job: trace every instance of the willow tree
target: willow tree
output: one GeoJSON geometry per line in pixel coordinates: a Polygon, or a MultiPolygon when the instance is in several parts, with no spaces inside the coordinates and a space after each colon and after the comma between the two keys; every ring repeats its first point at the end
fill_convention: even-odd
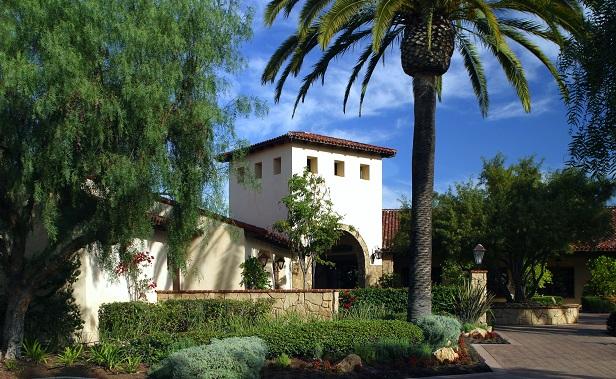
{"type": "Polygon", "coordinates": [[[239,115],[249,112],[252,102],[244,98],[221,98],[225,87],[224,75],[235,72],[243,65],[237,45],[250,36],[251,20],[235,1],[163,0],[59,0],[49,1],[21,0],[4,2],[0,14],[0,263],[6,282],[6,307],[2,332],[2,349],[5,357],[19,356],[25,313],[37,288],[73,261],[84,247],[98,245],[101,255],[116,251],[109,246],[126,246],[134,237],[147,237],[153,231],[147,214],[160,196],[175,200],[169,232],[171,262],[181,267],[185,245],[197,226],[198,207],[212,205],[221,192],[223,175],[214,158],[233,142],[233,121],[239,115]]]}
{"type": "Polygon", "coordinates": [[[362,73],[360,103],[360,111],[372,74],[388,48],[395,47],[400,51],[402,67],[405,73],[413,78],[414,120],[412,159],[412,219],[410,236],[412,241],[408,316],[411,321],[431,312],[431,221],[434,169],[436,99],[441,85],[442,77],[448,70],[455,48],[461,55],[482,114],[487,115],[489,102],[485,73],[477,44],[495,57],[518,96],[525,111],[531,110],[531,96],[523,67],[511,46],[516,44],[529,51],[547,68],[563,91],[564,87],[554,65],[533,40],[537,38],[561,44],[566,33],[578,33],[583,26],[583,12],[577,1],[569,0],[535,1],[531,0],[271,0],[266,8],[265,21],[270,26],[280,14],[287,16],[301,4],[296,32],[287,38],[273,54],[262,75],[263,84],[277,81],[275,99],[279,99],[288,76],[299,76],[306,57],[311,51],[322,49],[320,57],[304,78],[295,102],[296,107],[305,97],[311,85],[324,79],[329,64],[335,59],[361,46],[356,64],[351,70],[343,101],[344,110],[352,87],[362,73]]]}

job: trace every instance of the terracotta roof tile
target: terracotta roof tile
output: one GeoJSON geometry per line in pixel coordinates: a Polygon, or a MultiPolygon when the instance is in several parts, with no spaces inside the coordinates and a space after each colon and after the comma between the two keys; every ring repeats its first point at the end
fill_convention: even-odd
{"type": "MultiPolygon", "coordinates": [[[[248,154],[274,146],[294,142],[303,143],[313,145],[330,146],[352,151],[359,151],[380,156],[386,158],[395,156],[397,151],[394,149],[337,138],[299,131],[291,131],[283,135],[264,141],[252,145],[248,147],[248,154]]],[[[226,152],[220,156],[220,161],[229,162],[232,158],[233,152],[226,152]]]]}
{"type": "Polygon", "coordinates": [[[382,214],[382,249],[385,251],[390,251],[393,247],[394,239],[400,227],[401,211],[400,209],[383,209],[382,214]]]}

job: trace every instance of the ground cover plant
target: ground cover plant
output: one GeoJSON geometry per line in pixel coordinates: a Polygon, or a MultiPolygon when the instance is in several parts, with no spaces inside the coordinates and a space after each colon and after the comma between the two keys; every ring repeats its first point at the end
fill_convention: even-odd
{"type": "Polygon", "coordinates": [[[584,312],[595,313],[608,313],[616,310],[616,302],[611,297],[610,299],[597,296],[583,296],[581,300],[582,304],[582,309],[584,312]]]}

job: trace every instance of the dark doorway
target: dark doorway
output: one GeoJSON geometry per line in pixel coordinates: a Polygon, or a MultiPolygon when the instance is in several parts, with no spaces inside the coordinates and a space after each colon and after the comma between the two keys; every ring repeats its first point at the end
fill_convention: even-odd
{"type": "Polygon", "coordinates": [[[354,288],[363,286],[365,281],[364,266],[364,253],[358,241],[349,233],[345,232],[337,244],[323,258],[332,264],[317,264],[315,268],[314,284],[312,288],[319,289],[354,288]]]}

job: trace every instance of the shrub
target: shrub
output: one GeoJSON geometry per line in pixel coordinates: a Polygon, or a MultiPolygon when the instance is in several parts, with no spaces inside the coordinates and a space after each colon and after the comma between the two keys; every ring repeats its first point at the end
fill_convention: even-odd
{"type": "Polygon", "coordinates": [[[483,315],[489,313],[494,299],[494,295],[486,291],[486,287],[473,284],[473,282],[469,280],[459,287],[454,292],[452,299],[453,313],[462,323],[477,323],[483,315]]]}
{"type": "Polygon", "coordinates": [[[403,288],[402,281],[402,279],[399,274],[395,273],[384,273],[379,279],[377,283],[377,287],[384,288],[403,288]]]}
{"type": "Polygon", "coordinates": [[[343,308],[339,312],[336,316],[337,319],[384,319],[393,318],[391,313],[386,310],[384,305],[379,305],[368,303],[359,303],[347,309],[343,308]]]}
{"type": "Polygon", "coordinates": [[[462,327],[459,321],[452,317],[436,315],[429,315],[421,318],[417,321],[417,325],[422,331],[426,343],[427,343],[435,350],[442,347],[450,345],[456,345],[459,338],[462,327]]]}
{"type": "Polygon", "coordinates": [[[614,312],[611,312],[607,320],[607,330],[610,335],[615,336],[616,336],[616,311],[612,311],[614,312]]]}
{"type": "Polygon", "coordinates": [[[605,256],[600,256],[589,261],[588,266],[591,274],[591,278],[587,284],[585,290],[588,294],[605,297],[610,296],[616,296],[616,258],[613,258],[605,256]]]}
{"type": "MultiPolygon", "coordinates": [[[[341,291],[339,297],[339,309],[342,311],[347,310],[351,310],[356,307],[370,305],[386,309],[383,318],[387,319],[401,319],[406,320],[406,314],[408,302],[408,290],[405,288],[361,288],[357,289],[341,291]]],[[[452,296],[458,287],[447,285],[434,285],[432,288],[432,310],[434,314],[450,314],[453,307],[453,301],[452,296]]]]}
{"type": "Polygon", "coordinates": [[[451,315],[454,308],[454,295],[459,287],[454,285],[433,285],[432,290],[432,313],[440,315],[451,315]]]}
{"type": "Polygon", "coordinates": [[[418,344],[423,340],[421,330],[415,325],[404,321],[390,320],[340,320],[336,321],[317,321],[308,323],[296,322],[287,323],[275,322],[267,324],[253,330],[245,331],[245,335],[255,335],[263,339],[268,344],[270,357],[275,357],[284,353],[293,357],[314,358],[318,355],[324,356],[334,359],[339,359],[353,352],[356,345],[373,343],[381,339],[405,339],[414,344],[418,344]]]}
{"type": "Polygon", "coordinates": [[[224,322],[225,320],[241,318],[253,322],[266,318],[271,312],[273,300],[269,299],[250,300],[244,301],[234,300],[206,299],[204,300],[168,300],[153,304],[141,302],[130,302],[103,304],[99,311],[99,334],[102,340],[115,339],[124,341],[152,334],[163,333],[180,333],[196,329],[202,329],[209,323],[215,321],[224,322]]]}
{"type": "Polygon", "coordinates": [[[559,296],[540,295],[536,295],[531,298],[532,303],[533,302],[538,303],[544,305],[562,305],[563,303],[563,298],[559,296]]]}
{"type": "Polygon", "coordinates": [[[241,277],[242,275],[242,280],[240,284],[245,286],[248,289],[261,289],[261,290],[270,288],[270,276],[264,268],[259,261],[257,257],[249,257],[244,263],[240,264],[240,268],[242,268],[241,277]]]}
{"type": "Polygon", "coordinates": [[[381,339],[376,342],[364,344],[356,344],[353,351],[369,364],[380,363],[392,363],[411,356],[412,352],[415,351],[416,344],[406,339],[381,339]]]}
{"type": "Polygon", "coordinates": [[[199,334],[200,339],[196,339],[194,335],[188,336],[184,334],[173,334],[165,332],[159,332],[152,334],[129,340],[125,350],[129,355],[142,357],[143,362],[151,365],[160,361],[176,351],[195,346],[205,343],[209,343],[211,337],[207,337],[203,331],[199,334]]]}
{"type": "Polygon", "coordinates": [[[178,379],[200,378],[205,379],[243,379],[258,378],[260,370],[264,364],[267,351],[267,347],[261,339],[254,337],[246,337],[242,338],[231,338],[220,340],[213,340],[211,344],[193,347],[175,352],[159,364],[154,366],[150,373],[151,378],[178,379]]]}
{"type": "Polygon", "coordinates": [[[616,311],[616,304],[609,300],[598,296],[583,296],[581,300],[582,300],[582,308],[584,312],[593,313],[606,313],[616,311]]]}
{"type": "Polygon", "coordinates": [[[289,367],[291,364],[291,358],[286,354],[284,353],[282,354],[276,358],[276,365],[279,367],[284,367],[282,368],[289,367]]]}

